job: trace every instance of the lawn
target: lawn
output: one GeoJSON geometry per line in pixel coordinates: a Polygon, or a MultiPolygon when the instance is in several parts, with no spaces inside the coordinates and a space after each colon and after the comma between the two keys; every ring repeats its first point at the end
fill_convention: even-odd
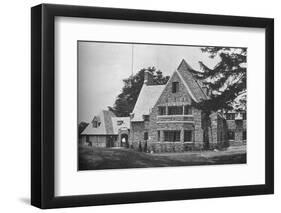
{"type": "Polygon", "coordinates": [[[211,151],[195,152],[173,153],[163,153],[151,154],[147,153],[139,152],[129,149],[105,148],[100,148],[84,146],[79,146],[79,170],[89,170],[112,169],[135,168],[161,167],[174,166],[208,165],[223,164],[239,164],[246,163],[246,147],[238,148],[233,148],[223,151],[211,151]]]}

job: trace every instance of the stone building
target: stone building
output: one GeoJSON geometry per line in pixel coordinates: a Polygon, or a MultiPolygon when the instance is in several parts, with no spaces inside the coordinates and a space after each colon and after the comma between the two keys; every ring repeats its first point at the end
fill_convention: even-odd
{"type": "Polygon", "coordinates": [[[129,140],[128,142],[130,131],[130,117],[116,117],[112,111],[102,110],[100,114],[94,117],[90,124],[86,128],[81,134],[80,143],[90,145],[88,146],[103,147],[129,147],[129,140]]]}
{"type": "Polygon", "coordinates": [[[97,147],[124,147],[156,152],[177,152],[208,149],[218,149],[226,147],[230,145],[242,145],[246,143],[246,112],[229,112],[225,114],[218,112],[213,112],[208,115],[196,107],[196,103],[208,99],[208,92],[201,82],[193,77],[192,68],[183,59],[178,68],[174,71],[169,80],[165,85],[155,85],[153,81],[153,75],[148,71],[145,72],[144,82],[133,110],[129,117],[116,117],[113,112],[103,110],[99,115],[94,117],[92,121],[82,133],[80,139],[81,143],[97,147]]]}
{"type": "Polygon", "coordinates": [[[208,116],[204,115],[201,110],[196,108],[194,104],[204,100],[208,99],[206,88],[203,87],[202,83],[195,79],[192,74],[192,69],[187,63],[183,59],[176,71],[174,71],[166,85],[154,85],[152,73],[146,71],[145,76],[144,83],[131,116],[130,144],[136,149],[145,146],[149,150],[156,152],[178,152],[192,150],[219,148],[227,145],[227,139],[226,122],[222,114],[215,112],[208,116]]]}
{"type": "Polygon", "coordinates": [[[228,138],[230,145],[234,146],[237,145],[242,145],[246,144],[247,137],[246,122],[246,111],[240,112],[230,111],[232,112],[227,112],[225,115],[227,124],[228,136],[228,138]]]}

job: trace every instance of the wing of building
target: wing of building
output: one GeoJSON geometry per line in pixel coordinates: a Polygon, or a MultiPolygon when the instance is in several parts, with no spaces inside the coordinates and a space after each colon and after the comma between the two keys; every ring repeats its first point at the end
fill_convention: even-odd
{"type": "Polygon", "coordinates": [[[117,147],[121,146],[128,147],[130,142],[128,142],[130,127],[130,117],[116,117],[113,112],[106,110],[102,110],[99,115],[95,116],[92,121],[87,127],[81,134],[80,143],[87,144],[92,146],[101,147],[117,147]]]}

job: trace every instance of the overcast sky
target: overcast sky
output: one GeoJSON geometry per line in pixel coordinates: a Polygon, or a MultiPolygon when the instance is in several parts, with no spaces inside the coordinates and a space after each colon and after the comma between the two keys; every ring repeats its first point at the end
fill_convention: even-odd
{"type": "Polygon", "coordinates": [[[202,53],[200,49],[202,47],[184,46],[179,46],[136,44],[113,43],[89,42],[79,41],[78,46],[78,122],[84,121],[89,122],[92,120],[93,116],[99,114],[100,110],[107,109],[107,105],[112,107],[118,94],[120,94],[123,84],[122,79],[128,78],[133,71],[133,75],[142,68],[146,68],[150,66],[154,66],[162,71],[164,75],[171,75],[173,71],[175,71],[182,59],[185,59],[188,64],[195,69],[199,70],[200,68],[198,62],[202,61],[206,64],[212,67],[218,62],[218,59],[210,59],[206,53],[202,53]]]}

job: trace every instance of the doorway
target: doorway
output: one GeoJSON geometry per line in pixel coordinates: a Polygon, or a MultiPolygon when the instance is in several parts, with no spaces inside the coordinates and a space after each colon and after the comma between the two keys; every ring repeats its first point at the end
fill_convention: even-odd
{"type": "Polygon", "coordinates": [[[127,147],[129,147],[128,138],[128,134],[123,133],[122,135],[121,133],[121,147],[129,148],[127,147]]]}

